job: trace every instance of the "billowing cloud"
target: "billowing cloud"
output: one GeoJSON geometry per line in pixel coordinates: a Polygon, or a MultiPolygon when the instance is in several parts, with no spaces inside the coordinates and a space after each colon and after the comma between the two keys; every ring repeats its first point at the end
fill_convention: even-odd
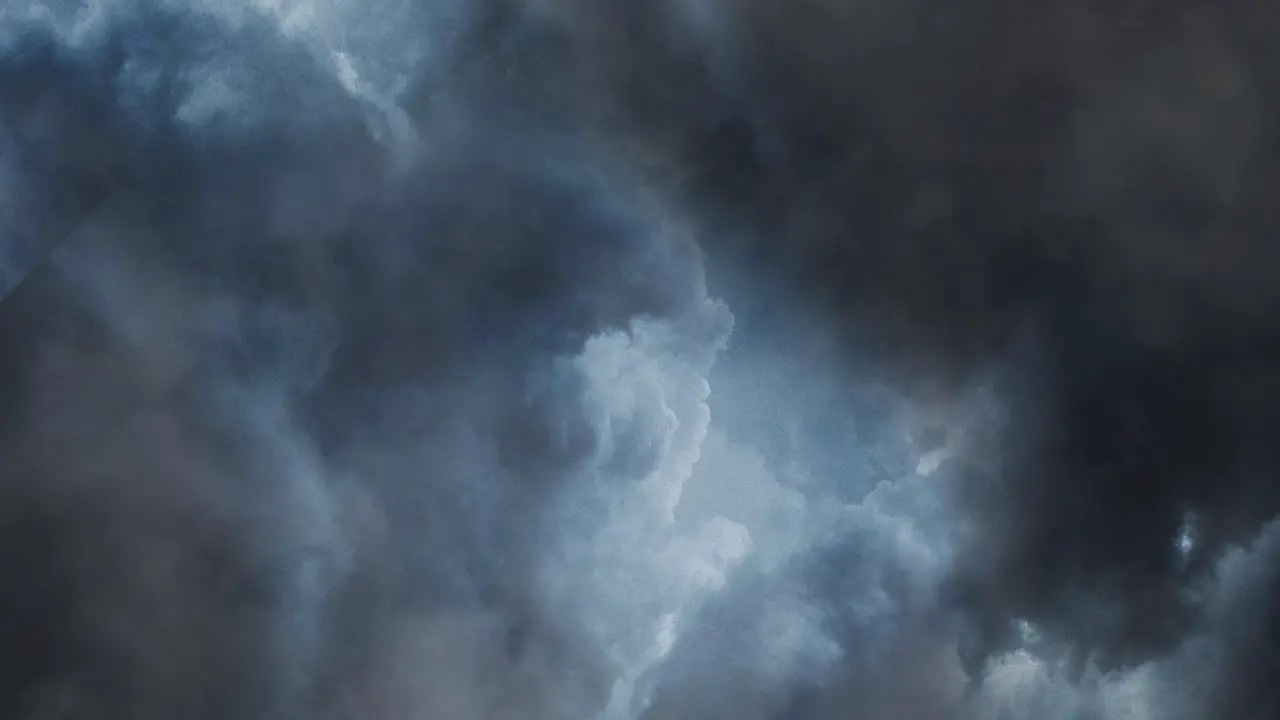
{"type": "Polygon", "coordinates": [[[0,665],[0,716],[38,720],[210,718],[660,720],[671,718],[1080,718],[1153,720],[1274,715],[1276,489],[1273,249],[1270,12],[1245,2],[1027,6],[978,0],[941,8],[894,2],[722,2],[115,0],[81,3],[14,0],[0,10],[0,665]]]}

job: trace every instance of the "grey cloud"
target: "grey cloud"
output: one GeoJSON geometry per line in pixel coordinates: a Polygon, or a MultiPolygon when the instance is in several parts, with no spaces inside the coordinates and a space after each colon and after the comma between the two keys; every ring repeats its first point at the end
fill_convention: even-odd
{"type": "Polygon", "coordinates": [[[37,270],[0,309],[0,522],[3,598],[0,712],[15,717],[651,718],[674,717],[1266,717],[1270,707],[1270,522],[1276,514],[1270,266],[1271,16],[1261,5],[1127,2],[1109,8],[977,1],[940,10],[914,3],[226,2],[16,3],[0,14],[0,291],[37,270]],[[1176,542],[1186,517],[1197,521],[1190,550],[1176,542]]]}

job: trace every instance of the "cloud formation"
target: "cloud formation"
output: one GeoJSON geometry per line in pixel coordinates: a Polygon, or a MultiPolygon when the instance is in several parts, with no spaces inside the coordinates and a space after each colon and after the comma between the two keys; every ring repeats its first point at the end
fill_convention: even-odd
{"type": "Polygon", "coordinates": [[[1109,8],[974,1],[938,8],[892,2],[539,2],[182,0],[69,3],[16,0],[0,11],[0,461],[0,716],[26,719],[209,718],[661,720],[668,718],[1096,718],[1103,720],[1272,716],[1274,698],[1277,484],[1272,258],[1272,15],[1259,5],[1125,2],[1109,8]]]}

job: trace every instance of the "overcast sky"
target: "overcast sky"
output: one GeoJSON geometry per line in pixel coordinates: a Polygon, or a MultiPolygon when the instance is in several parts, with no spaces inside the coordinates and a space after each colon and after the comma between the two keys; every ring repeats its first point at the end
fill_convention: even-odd
{"type": "Polygon", "coordinates": [[[1280,657],[1280,296],[1279,131],[1280,13],[1261,2],[924,0],[94,0],[9,0],[0,11],[0,717],[22,720],[1183,720],[1274,718],[1280,657]]]}

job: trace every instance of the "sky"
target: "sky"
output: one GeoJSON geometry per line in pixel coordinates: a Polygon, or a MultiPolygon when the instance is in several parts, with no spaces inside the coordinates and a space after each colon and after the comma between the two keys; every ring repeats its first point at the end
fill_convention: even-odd
{"type": "Polygon", "coordinates": [[[9,0],[0,12],[0,713],[19,720],[702,720],[1177,720],[1275,717],[1280,625],[1280,316],[1275,211],[1280,14],[1252,0],[1111,3],[883,0],[659,0],[637,3],[566,0],[9,0]]]}

